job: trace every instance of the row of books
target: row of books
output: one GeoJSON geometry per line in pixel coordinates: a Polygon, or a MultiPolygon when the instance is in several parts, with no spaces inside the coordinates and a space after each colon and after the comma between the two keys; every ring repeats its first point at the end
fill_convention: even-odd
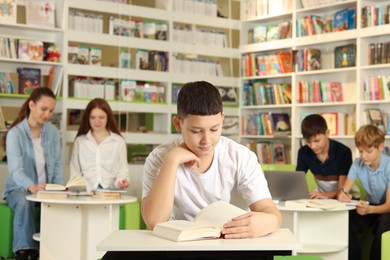
{"type": "Polygon", "coordinates": [[[309,103],[330,102],[343,102],[343,87],[341,82],[329,81],[324,81],[302,81],[298,82],[298,103],[309,103]]]}
{"type": "Polygon", "coordinates": [[[45,53],[51,44],[42,42],[43,41],[32,40],[20,39],[5,37],[0,37],[0,58],[19,59],[25,61],[43,61],[45,53]]]}
{"type": "Polygon", "coordinates": [[[82,31],[98,33],[103,33],[103,25],[104,21],[103,19],[103,15],[99,14],[80,12],[82,11],[69,10],[68,27],[70,29],[78,31],[82,31]]]}
{"type": "Polygon", "coordinates": [[[168,52],[164,52],[151,50],[147,50],[137,49],[136,52],[136,64],[135,64],[137,69],[145,70],[162,71],[168,71],[168,56],[169,56],[168,52]]]}
{"type": "Polygon", "coordinates": [[[291,84],[274,84],[265,82],[257,81],[249,81],[243,83],[243,98],[242,102],[244,106],[262,105],[285,104],[291,104],[292,95],[291,84]]]}
{"type": "Polygon", "coordinates": [[[115,83],[110,80],[102,80],[82,79],[78,79],[76,78],[69,81],[69,96],[77,98],[91,98],[89,99],[98,98],[102,98],[108,100],[115,100],[115,83]]]}
{"type": "Polygon", "coordinates": [[[390,63],[390,41],[386,41],[388,42],[371,43],[369,46],[369,65],[390,63]]]}
{"type": "Polygon", "coordinates": [[[36,88],[41,87],[48,87],[52,89],[55,94],[58,94],[60,90],[63,71],[62,66],[52,66],[49,71],[48,78],[46,85],[42,86],[42,79],[41,70],[38,68],[33,68],[21,67],[17,68],[17,74],[18,81],[16,85],[12,79],[11,74],[7,72],[0,72],[0,94],[24,94],[28,95],[36,88]]]}
{"type": "MultiPolygon", "coordinates": [[[[54,28],[55,26],[55,1],[53,0],[40,1],[32,0],[25,0],[26,11],[25,16],[27,25],[31,25],[36,26],[54,28]]],[[[16,24],[17,20],[17,0],[2,0],[0,4],[0,23],[16,24]]]]}
{"type": "Polygon", "coordinates": [[[303,17],[297,19],[297,37],[307,36],[339,31],[348,30],[356,28],[356,8],[344,8],[334,13],[333,17],[324,17],[316,15],[311,15],[303,17]]]}
{"type": "Polygon", "coordinates": [[[261,17],[269,15],[274,15],[290,11],[292,10],[292,6],[293,0],[242,0],[240,8],[241,8],[241,19],[244,20],[261,17]]]}
{"type": "Polygon", "coordinates": [[[370,100],[390,100],[390,77],[386,75],[379,75],[375,76],[367,76],[365,77],[364,86],[364,91],[363,95],[365,100],[369,101],[370,100]]]}
{"type": "Polygon", "coordinates": [[[142,83],[130,80],[122,80],[119,85],[120,92],[120,96],[122,100],[131,101],[136,101],[148,103],[165,103],[165,93],[166,85],[159,83],[150,82],[142,83]]]}
{"type": "Polygon", "coordinates": [[[162,40],[167,41],[168,24],[165,22],[145,21],[129,19],[111,16],[109,19],[108,31],[110,35],[118,35],[122,36],[143,38],[150,39],[162,40]]]}
{"type": "Polygon", "coordinates": [[[361,14],[362,28],[376,26],[385,24],[389,24],[390,6],[390,4],[386,3],[381,4],[379,3],[375,3],[375,5],[371,5],[365,6],[361,9],[361,14]]]}
{"type": "Polygon", "coordinates": [[[219,62],[212,59],[204,58],[199,58],[196,56],[191,55],[191,56],[186,55],[174,54],[172,62],[172,68],[174,73],[193,74],[199,74],[203,75],[223,77],[224,76],[221,64],[219,62]]]}
{"type": "Polygon", "coordinates": [[[247,144],[245,145],[256,154],[259,162],[261,164],[285,164],[287,163],[286,158],[286,154],[284,144],[280,143],[260,142],[262,141],[257,140],[253,140],[247,144]]]}
{"type": "Polygon", "coordinates": [[[179,13],[187,13],[197,15],[204,15],[206,16],[217,17],[218,13],[218,9],[217,2],[216,0],[206,0],[202,1],[196,0],[173,0],[172,6],[172,10],[179,13]]]}
{"type": "Polygon", "coordinates": [[[258,135],[262,136],[264,135],[268,136],[277,135],[287,135],[291,134],[291,130],[290,115],[286,113],[254,113],[250,114],[242,115],[242,135],[258,135]]]}
{"type": "Polygon", "coordinates": [[[94,47],[83,46],[79,45],[72,44],[68,46],[68,63],[73,64],[93,65],[97,66],[101,66],[102,58],[102,49],[94,47]]]}
{"type": "Polygon", "coordinates": [[[282,39],[291,38],[292,34],[292,29],[291,22],[287,21],[276,25],[257,25],[253,28],[248,30],[248,44],[264,42],[282,39]]]}
{"type": "Polygon", "coordinates": [[[289,51],[279,51],[274,54],[263,54],[249,53],[242,55],[241,62],[241,75],[247,77],[266,75],[278,74],[283,73],[289,73],[293,71],[292,57],[292,53],[289,51]]]}
{"type": "Polygon", "coordinates": [[[225,32],[220,30],[214,29],[201,29],[196,27],[196,25],[191,25],[186,26],[174,25],[172,37],[172,42],[177,42],[189,44],[193,44],[214,47],[223,48],[227,48],[228,46],[226,34],[225,32]]]}

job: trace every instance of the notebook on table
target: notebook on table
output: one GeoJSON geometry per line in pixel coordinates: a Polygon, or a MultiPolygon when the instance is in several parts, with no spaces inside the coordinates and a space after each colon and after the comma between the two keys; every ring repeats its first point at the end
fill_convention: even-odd
{"type": "Polygon", "coordinates": [[[302,171],[287,171],[269,170],[265,170],[264,173],[266,180],[267,180],[269,189],[273,200],[277,200],[281,201],[303,199],[310,199],[309,194],[308,187],[306,179],[306,174],[302,171]]]}

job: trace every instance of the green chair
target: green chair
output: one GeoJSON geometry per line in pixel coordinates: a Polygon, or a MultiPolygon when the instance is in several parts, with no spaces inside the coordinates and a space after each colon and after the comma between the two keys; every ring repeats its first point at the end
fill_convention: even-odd
{"type": "Polygon", "coordinates": [[[389,231],[382,233],[381,250],[381,259],[384,260],[389,260],[390,258],[390,246],[389,248],[390,242],[390,231],[389,231]]]}
{"type": "Polygon", "coordinates": [[[5,203],[0,203],[0,257],[2,257],[6,259],[8,258],[12,258],[14,255],[12,250],[13,234],[13,212],[9,206],[5,203]]]}
{"type": "Polygon", "coordinates": [[[141,215],[141,211],[140,202],[137,200],[136,202],[130,203],[125,204],[121,206],[120,211],[120,227],[118,227],[122,230],[134,230],[145,229],[145,225],[142,219],[141,215]]]}
{"type": "Polygon", "coordinates": [[[284,171],[282,170],[289,171],[294,171],[296,167],[295,165],[289,164],[261,164],[262,169],[263,171],[268,170],[279,170],[284,171]]]}

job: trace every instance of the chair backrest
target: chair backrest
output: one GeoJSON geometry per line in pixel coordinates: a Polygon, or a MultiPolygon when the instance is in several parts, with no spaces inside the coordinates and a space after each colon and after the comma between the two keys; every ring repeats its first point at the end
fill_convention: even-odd
{"type": "Polygon", "coordinates": [[[324,259],[318,256],[311,256],[307,255],[303,256],[298,255],[296,256],[274,256],[273,260],[322,260],[324,259]]]}

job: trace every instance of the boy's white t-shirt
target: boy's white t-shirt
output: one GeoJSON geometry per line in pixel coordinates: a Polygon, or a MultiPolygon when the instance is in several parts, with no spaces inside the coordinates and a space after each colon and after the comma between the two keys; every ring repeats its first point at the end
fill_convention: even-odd
{"type": "MultiPolygon", "coordinates": [[[[203,208],[214,202],[220,200],[231,202],[237,200],[234,196],[238,191],[247,206],[261,199],[267,198],[271,198],[265,177],[258,162],[255,154],[246,147],[222,136],[215,148],[214,158],[211,167],[207,172],[200,174],[189,168],[180,165],[178,169],[176,178],[174,206],[171,219],[176,219],[193,220],[196,214],[203,208]]],[[[164,157],[166,153],[183,142],[181,137],[168,143],[158,146],[147,158],[144,169],[143,180],[142,198],[146,197],[154,183],[160,169],[164,157]]]]}

